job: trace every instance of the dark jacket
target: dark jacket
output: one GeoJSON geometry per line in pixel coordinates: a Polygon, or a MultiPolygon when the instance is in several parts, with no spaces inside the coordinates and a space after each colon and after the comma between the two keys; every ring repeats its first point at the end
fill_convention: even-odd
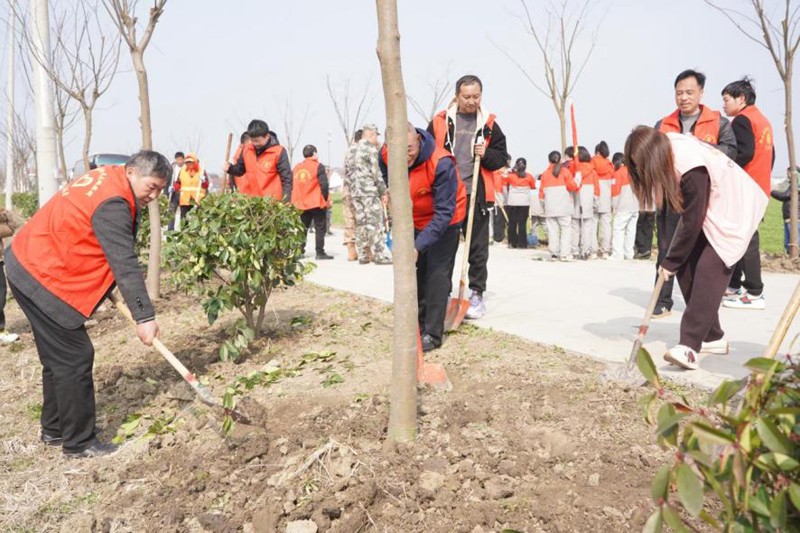
{"type": "MultiPolygon", "coordinates": [[[[791,194],[790,187],[788,187],[783,191],[777,191],[775,190],[771,191],[771,197],[782,202],[782,216],[784,221],[789,221],[791,217],[791,194]]],[[[798,214],[800,220],[800,200],[798,203],[798,214]]]]}
{"type": "MultiPolygon", "coordinates": [[[[437,165],[433,186],[434,216],[422,231],[415,231],[415,249],[421,253],[425,251],[442,237],[449,226],[455,212],[456,206],[458,186],[458,178],[454,161],[450,158],[442,158],[437,165]]],[[[409,172],[430,159],[435,150],[435,142],[433,135],[422,129],[415,128],[420,137],[420,150],[416,160],[409,168],[409,172]]],[[[382,156],[379,160],[379,165],[384,181],[388,181],[388,168],[382,156]]]]}

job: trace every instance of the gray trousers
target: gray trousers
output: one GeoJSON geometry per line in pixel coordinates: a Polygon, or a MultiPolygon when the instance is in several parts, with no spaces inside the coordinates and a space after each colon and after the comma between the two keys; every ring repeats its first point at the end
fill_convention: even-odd
{"type": "Polygon", "coordinates": [[[570,215],[556,217],[545,217],[548,237],[548,247],[551,255],[564,259],[571,258],[572,236],[572,219],[570,215]]]}
{"type": "Polygon", "coordinates": [[[576,257],[582,256],[585,257],[595,252],[596,226],[595,219],[593,218],[572,218],[572,255],[576,257]]]}
{"type": "Polygon", "coordinates": [[[595,224],[597,228],[597,232],[595,233],[594,250],[606,255],[610,255],[612,252],[612,213],[595,213],[595,224]]]}

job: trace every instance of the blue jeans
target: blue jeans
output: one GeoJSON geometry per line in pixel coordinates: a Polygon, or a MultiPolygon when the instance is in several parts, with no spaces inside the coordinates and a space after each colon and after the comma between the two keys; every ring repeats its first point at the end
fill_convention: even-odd
{"type": "MultiPolygon", "coordinates": [[[[789,253],[790,228],[790,222],[784,222],[784,247],[787,254],[789,253]]],[[[800,236],[800,222],[798,222],[798,233],[800,236]]]]}

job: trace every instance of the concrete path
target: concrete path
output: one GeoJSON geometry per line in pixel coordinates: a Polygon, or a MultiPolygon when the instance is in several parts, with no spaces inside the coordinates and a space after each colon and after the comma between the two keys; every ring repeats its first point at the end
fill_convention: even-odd
{"type": "MultiPolygon", "coordinates": [[[[655,270],[654,263],[642,261],[578,261],[571,263],[543,261],[547,254],[540,251],[508,249],[505,244],[494,244],[490,250],[488,290],[486,296],[488,312],[484,318],[471,322],[477,326],[491,328],[545,344],[554,345],[604,361],[619,363],[626,360],[652,290],[655,270]]],[[[742,377],[747,374],[742,364],[761,353],[777,323],[799,279],[796,275],[766,273],[764,277],[767,308],[764,312],[721,308],[720,317],[732,350],[729,356],[702,355],[698,371],[683,371],[664,363],[662,356],[667,347],[676,344],[684,303],[676,282],[674,294],[676,304],[671,317],[652,321],[645,345],[660,368],[660,372],[671,379],[713,388],[725,379],[742,377]]],[[[335,230],[335,236],[326,238],[326,250],[335,256],[335,260],[318,262],[318,267],[308,278],[311,282],[391,302],[393,295],[392,266],[364,265],[347,261],[340,231],[335,230]]],[[[791,329],[782,349],[786,349],[800,329],[796,322],[791,329]]],[[[463,242],[457,258],[454,287],[457,291],[463,242]]],[[[312,233],[307,250],[314,248],[312,233]]]]}

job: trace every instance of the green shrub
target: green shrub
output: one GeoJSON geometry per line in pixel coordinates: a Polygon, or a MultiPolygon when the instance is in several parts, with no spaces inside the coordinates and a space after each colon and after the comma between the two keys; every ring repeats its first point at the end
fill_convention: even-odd
{"type": "Polygon", "coordinates": [[[685,397],[678,397],[664,388],[649,354],[641,349],[637,363],[643,375],[657,390],[641,399],[646,419],[655,427],[658,440],[661,446],[676,450],[674,463],[662,466],[653,480],[652,495],[657,507],[645,525],[645,532],[661,531],[664,522],[675,531],[689,531],[675,505],[679,502],[689,516],[699,518],[717,530],[728,532],[775,531],[800,531],[800,363],[791,359],[785,362],[762,358],[751,359],[746,365],[751,372],[749,380],[725,381],[711,394],[706,406],[691,405],[685,397]],[[742,406],[733,409],[732,401],[743,389],[742,406]],[[715,496],[713,504],[704,497],[709,493],[715,496]]]}
{"type": "Polygon", "coordinates": [[[241,312],[248,327],[258,336],[264,322],[266,304],[273,289],[280,286],[291,286],[301,280],[308,269],[301,261],[306,232],[295,207],[269,199],[232,194],[215,194],[208,197],[196,208],[182,225],[182,230],[168,235],[165,255],[172,281],[183,290],[196,292],[204,296],[202,303],[210,324],[214,323],[221,311],[235,308],[241,312]]]}
{"type": "MultiPolygon", "coordinates": [[[[38,209],[38,192],[23,192],[21,193],[14,193],[12,196],[12,203],[15,209],[21,213],[26,219],[30,218],[38,209]]],[[[5,194],[0,194],[0,206],[5,206],[5,194]]]]}

